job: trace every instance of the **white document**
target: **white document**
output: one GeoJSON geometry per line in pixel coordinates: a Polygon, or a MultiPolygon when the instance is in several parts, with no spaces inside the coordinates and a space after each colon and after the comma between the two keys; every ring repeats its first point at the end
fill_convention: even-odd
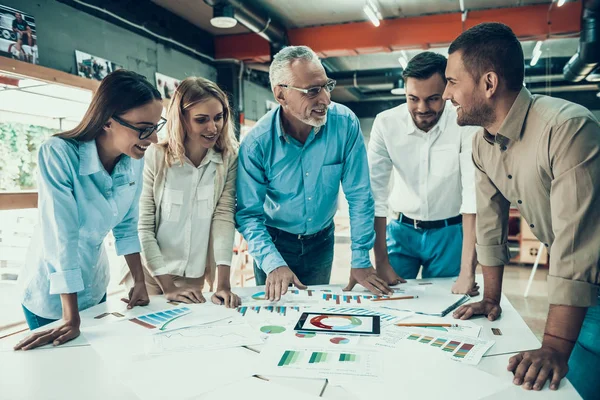
{"type": "Polygon", "coordinates": [[[494,341],[488,340],[483,340],[467,336],[462,336],[448,332],[442,332],[416,328],[402,328],[391,326],[384,332],[374,344],[374,346],[392,348],[404,353],[413,349],[433,349],[437,352],[431,354],[435,357],[443,357],[448,358],[454,361],[471,365],[477,365],[485,353],[494,345],[494,341]]]}
{"type": "MultiPolygon", "coordinates": [[[[463,336],[467,336],[475,338],[479,337],[482,327],[470,321],[466,320],[465,321],[452,318],[443,318],[432,316],[417,314],[413,314],[398,323],[400,324],[418,324],[422,323],[427,324],[450,324],[450,327],[421,327],[419,329],[432,330],[434,334],[439,334],[443,332],[448,332],[451,334],[457,334],[463,336]]],[[[406,329],[411,329],[415,327],[410,327],[406,329]]]]}
{"type": "Polygon", "coordinates": [[[281,296],[280,300],[276,302],[269,301],[263,289],[257,289],[254,293],[242,296],[242,304],[246,306],[252,305],[271,306],[276,305],[280,306],[284,305],[288,305],[292,306],[297,305],[302,305],[307,306],[319,304],[320,300],[328,295],[341,293],[341,289],[337,288],[327,289],[310,289],[302,290],[295,288],[290,288],[285,295],[281,296]]]}
{"type": "Polygon", "coordinates": [[[260,375],[271,376],[282,376],[316,378],[333,378],[343,381],[357,379],[364,379],[377,380],[381,375],[381,353],[375,351],[362,349],[342,350],[333,350],[329,348],[281,346],[268,343],[262,350],[256,369],[260,375]]]}
{"type": "Polygon", "coordinates": [[[212,324],[208,324],[186,328],[164,333],[157,334],[149,337],[145,337],[146,343],[146,353],[159,355],[174,352],[194,350],[213,350],[252,345],[259,345],[263,343],[258,333],[249,324],[236,320],[229,320],[212,324]]]}
{"type": "MultiPolygon", "coordinates": [[[[81,335],[76,338],[68,342],[62,344],[54,347],[52,343],[42,346],[38,347],[34,349],[35,351],[52,350],[58,350],[72,347],[89,346],[89,343],[83,335],[81,335]]],[[[32,331],[27,331],[22,333],[0,340],[0,352],[11,352],[16,351],[12,348],[18,343],[33,333],[32,331]]],[[[43,327],[33,332],[42,331],[51,328],[43,327]]]]}
{"type": "Polygon", "coordinates": [[[380,316],[380,326],[384,327],[401,321],[412,316],[413,312],[408,312],[391,310],[387,310],[379,308],[366,308],[350,306],[348,307],[339,307],[325,307],[320,310],[326,313],[353,314],[356,315],[375,315],[380,316]]]}

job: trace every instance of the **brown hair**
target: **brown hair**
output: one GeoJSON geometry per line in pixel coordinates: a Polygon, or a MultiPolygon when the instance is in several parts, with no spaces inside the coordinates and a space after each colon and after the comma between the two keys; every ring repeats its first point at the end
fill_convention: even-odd
{"type": "Polygon", "coordinates": [[[103,127],[111,117],[124,114],[130,110],[144,105],[156,100],[162,100],[160,92],[149,83],[144,76],[131,71],[120,69],[108,75],[104,78],[93,96],[90,104],[81,122],[73,129],[54,135],[64,139],[74,139],[85,142],[93,140],[103,131],[103,127]]]}
{"type": "Polygon", "coordinates": [[[235,137],[232,120],[232,114],[226,94],[212,81],[199,77],[188,77],[180,83],[170,101],[167,111],[167,137],[157,145],[165,149],[165,160],[168,166],[172,166],[172,161],[177,160],[183,164],[185,153],[184,141],[187,134],[185,113],[189,108],[198,103],[213,98],[217,99],[223,106],[223,126],[214,147],[216,151],[226,155],[237,151],[238,143],[235,137]]]}
{"type": "Polygon", "coordinates": [[[518,39],[510,27],[501,23],[492,22],[479,24],[462,33],[458,38],[454,40],[449,48],[449,54],[461,51],[464,66],[477,83],[483,74],[489,71],[495,71],[504,82],[507,88],[512,91],[520,91],[523,86],[524,76],[524,57],[522,47],[518,39]]]}

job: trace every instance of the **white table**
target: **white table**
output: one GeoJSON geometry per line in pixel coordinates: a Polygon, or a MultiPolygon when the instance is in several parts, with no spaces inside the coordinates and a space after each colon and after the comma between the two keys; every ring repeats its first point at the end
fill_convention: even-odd
{"type": "MultiPolygon", "coordinates": [[[[125,385],[120,383],[123,378],[122,373],[109,369],[94,348],[82,340],[82,346],[23,352],[0,352],[0,399],[59,399],[63,400],[78,399],[140,399],[125,385]]],[[[506,370],[509,358],[519,351],[540,347],[539,342],[507,299],[502,297],[503,316],[497,321],[491,322],[484,318],[478,318],[471,320],[482,327],[482,336],[496,341],[490,355],[484,357],[477,368],[508,381],[512,381],[512,373],[506,370]],[[503,332],[503,336],[492,336],[491,327],[498,328],[503,332]]],[[[141,364],[137,365],[157,365],[148,379],[148,384],[155,384],[163,376],[173,377],[179,376],[187,382],[208,366],[192,354],[181,353],[174,356],[163,366],[159,363],[141,364]],[[168,367],[176,364],[181,374],[168,367]]],[[[528,391],[513,385],[489,398],[494,399],[576,399],[580,398],[570,383],[565,378],[558,391],[544,390],[540,392],[528,391]]],[[[111,298],[105,303],[84,311],[82,315],[96,315],[105,311],[111,311],[116,307],[123,307],[119,300],[111,298]]],[[[327,385],[323,395],[324,398],[349,400],[354,398],[340,387],[327,385]]],[[[160,309],[165,301],[161,296],[153,298],[149,307],[151,311],[160,309]]],[[[256,287],[234,289],[238,294],[251,294],[257,291],[256,287]]],[[[447,285],[449,290],[453,280],[441,279],[435,283],[447,285]]],[[[234,351],[248,352],[247,358],[258,356],[249,350],[240,348],[234,351]]],[[[14,342],[16,338],[8,338],[0,341],[0,345],[8,345],[7,341],[14,342]]],[[[188,396],[178,397],[175,388],[171,398],[192,398],[188,396]]],[[[135,346],[135,339],[129,338],[128,346],[135,346]]],[[[127,365],[121,365],[120,371],[129,369],[127,365]]],[[[391,388],[391,393],[400,393],[397,388],[391,388]]],[[[468,384],[468,376],[465,380],[462,384],[468,384]]],[[[232,364],[236,360],[227,360],[232,364]]],[[[87,328],[82,327],[83,334],[87,328]]]]}

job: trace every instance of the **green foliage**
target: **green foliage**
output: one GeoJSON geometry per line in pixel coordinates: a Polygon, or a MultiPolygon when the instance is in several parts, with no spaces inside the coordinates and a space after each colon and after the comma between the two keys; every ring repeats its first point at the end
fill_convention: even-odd
{"type": "Polygon", "coordinates": [[[36,189],[36,179],[37,157],[39,147],[44,140],[53,134],[57,132],[57,130],[39,126],[8,122],[0,122],[0,190],[7,190],[11,191],[36,189]]]}

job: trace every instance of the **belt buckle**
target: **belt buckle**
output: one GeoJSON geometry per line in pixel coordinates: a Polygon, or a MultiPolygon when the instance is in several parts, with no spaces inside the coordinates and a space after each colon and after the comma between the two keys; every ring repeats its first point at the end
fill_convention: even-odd
{"type": "Polygon", "coordinates": [[[418,226],[421,221],[414,219],[413,221],[414,229],[421,229],[418,226]]]}

